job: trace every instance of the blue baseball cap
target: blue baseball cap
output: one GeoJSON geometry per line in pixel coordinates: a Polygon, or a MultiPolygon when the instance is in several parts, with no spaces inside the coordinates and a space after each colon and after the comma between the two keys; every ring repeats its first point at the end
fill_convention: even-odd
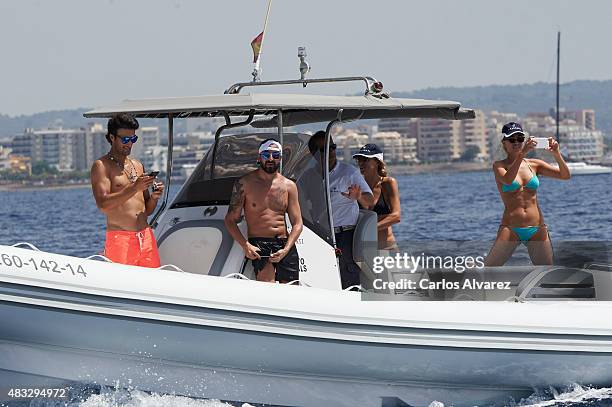
{"type": "Polygon", "coordinates": [[[502,131],[503,138],[507,138],[517,133],[525,135],[521,125],[519,123],[513,122],[509,122],[503,126],[502,131]]]}
{"type": "Polygon", "coordinates": [[[362,147],[357,153],[353,155],[353,158],[361,157],[370,158],[375,158],[383,162],[383,153],[381,149],[377,145],[372,143],[368,143],[362,147]]]}

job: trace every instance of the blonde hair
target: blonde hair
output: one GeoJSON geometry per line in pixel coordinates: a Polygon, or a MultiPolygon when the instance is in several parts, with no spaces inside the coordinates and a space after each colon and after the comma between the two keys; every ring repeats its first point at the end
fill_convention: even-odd
{"type": "Polygon", "coordinates": [[[380,175],[382,177],[387,177],[388,175],[387,169],[386,168],[386,164],[381,160],[377,160],[378,162],[378,175],[380,175]]]}

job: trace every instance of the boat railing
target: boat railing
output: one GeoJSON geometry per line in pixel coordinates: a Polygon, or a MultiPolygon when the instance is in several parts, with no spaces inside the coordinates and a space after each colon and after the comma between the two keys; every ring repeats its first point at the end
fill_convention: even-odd
{"type": "Polygon", "coordinates": [[[18,248],[26,246],[25,247],[31,250],[40,251],[36,246],[28,242],[19,242],[12,245],[10,246],[18,248]]]}
{"type": "Polygon", "coordinates": [[[378,81],[374,78],[369,76],[352,76],[348,77],[301,79],[289,80],[266,81],[248,82],[240,82],[232,85],[223,93],[228,94],[238,94],[244,87],[265,86],[275,86],[282,85],[301,84],[304,88],[310,83],[327,83],[342,82],[363,81],[365,84],[365,95],[383,96],[383,86],[382,82],[378,81]]]}
{"type": "Polygon", "coordinates": [[[604,271],[611,272],[612,272],[612,264],[609,264],[592,262],[590,263],[585,264],[584,268],[588,270],[604,271]]]}
{"type": "Polygon", "coordinates": [[[179,267],[173,264],[166,264],[155,269],[157,270],[172,271],[184,273],[186,272],[179,267]]]}
{"type": "Polygon", "coordinates": [[[113,261],[103,255],[99,254],[95,254],[85,258],[85,259],[90,260],[102,261],[107,262],[113,263],[113,261]]]}
{"type": "Polygon", "coordinates": [[[244,280],[249,280],[250,282],[250,279],[244,275],[240,273],[233,273],[223,276],[225,278],[234,278],[244,280]]]}
{"type": "MultiPolygon", "coordinates": [[[[253,281],[252,280],[243,274],[239,273],[232,273],[224,276],[222,277],[227,278],[232,278],[244,280],[253,281]]],[[[296,285],[308,287],[312,286],[300,280],[293,280],[289,282],[284,285],[296,285]]]]}
{"type": "Polygon", "coordinates": [[[298,280],[293,280],[285,284],[288,285],[296,285],[308,287],[311,287],[311,285],[305,282],[298,280]]]}

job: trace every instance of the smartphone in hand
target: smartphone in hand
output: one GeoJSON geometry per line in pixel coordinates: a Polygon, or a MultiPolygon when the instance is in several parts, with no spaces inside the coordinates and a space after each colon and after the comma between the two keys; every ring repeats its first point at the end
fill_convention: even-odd
{"type": "Polygon", "coordinates": [[[545,149],[549,148],[549,142],[548,138],[538,137],[532,139],[535,140],[537,144],[536,143],[535,149],[545,149]]]}
{"type": "Polygon", "coordinates": [[[153,177],[157,177],[157,176],[159,173],[159,171],[152,171],[147,174],[146,175],[146,176],[153,177]]]}

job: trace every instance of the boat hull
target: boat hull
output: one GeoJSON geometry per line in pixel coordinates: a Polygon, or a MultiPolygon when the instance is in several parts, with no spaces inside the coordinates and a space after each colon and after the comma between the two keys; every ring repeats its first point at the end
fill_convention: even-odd
{"type": "MultiPolygon", "coordinates": [[[[509,396],[527,396],[533,387],[576,383],[602,385],[612,384],[612,355],[599,353],[493,350],[447,347],[410,346],[318,339],[178,323],[5,302],[0,303],[0,319],[3,323],[0,340],[0,369],[6,378],[14,371],[36,383],[61,383],[80,382],[122,387],[132,386],[144,390],[226,400],[285,405],[381,405],[382,399],[399,400],[412,405],[428,405],[433,399],[455,405],[508,401],[509,396]]],[[[253,325],[266,322],[253,319],[253,325]]],[[[3,382],[5,387],[14,384],[3,382]]]]}
{"type": "Polygon", "coordinates": [[[612,327],[598,315],[610,315],[612,304],[607,301],[508,302],[366,301],[357,293],[249,281],[127,266],[10,247],[0,247],[0,385],[3,398],[7,388],[71,384],[102,385],[225,400],[288,406],[356,406],[427,405],[435,399],[454,406],[507,402],[509,396],[519,397],[529,395],[534,387],[563,386],[572,384],[612,386],[612,327]]]}

